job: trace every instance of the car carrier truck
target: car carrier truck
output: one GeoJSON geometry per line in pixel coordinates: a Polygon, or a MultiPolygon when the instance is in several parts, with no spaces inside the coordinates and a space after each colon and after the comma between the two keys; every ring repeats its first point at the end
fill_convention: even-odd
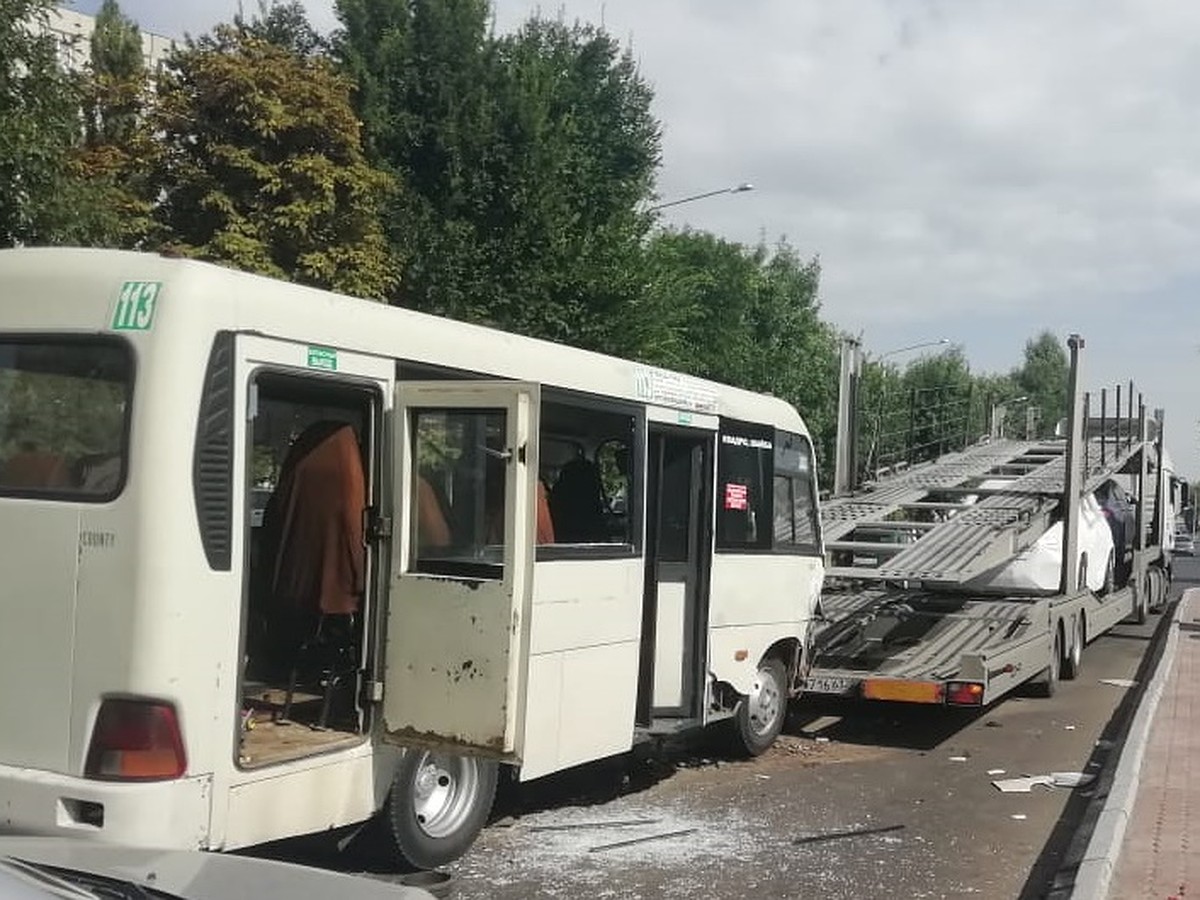
{"type": "Polygon", "coordinates": [[[1127,408],[1094,416],[1078,387],[1083,338],[1070,336],[1069,416],[1062,439],[1017,441],[994,435],[971,447],[901,471],[825,502],[822,511],[827,566],[822,601],[823,626],[815,637],[813,664],[804,683],[807,693],[963,707],[984,707],[1025,683],[1048,697],[1060,679],[1078,675],[1085,645],[1124,619],[1142,620],[1165,605],[1170,579],[1169,537],[1184,485],[1172,476],[1163,448],[1162,410],[1149,416],[1140,397],[1135,408],[1131,390],[1127,408]],[[1079,530],[1086,525],[1086,506],[1097,487],[1113,480],[1124,486],[1135,513],[1127,547],[1115,547],[1108,560],[1089,559],[1079,530]],[[986,589],[989,575],[1043,543],[1052,529],[1062,532],[1058,588],[1006,592],[986,589]]]}

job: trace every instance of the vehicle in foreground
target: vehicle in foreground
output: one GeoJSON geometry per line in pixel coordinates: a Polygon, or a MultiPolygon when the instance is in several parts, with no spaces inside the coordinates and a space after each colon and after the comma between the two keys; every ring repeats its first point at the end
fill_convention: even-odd
{"type": "Polygon", "coordinates": [[[433,896],[424,890],[367,877],[338,873],[284,862],[191,850],[154,850],[60,838],[0,836],[0,896],[8,900],[33,900],[37,898],[161,900],[228,900],[247,896],[265,900],[419,900],[433,896]]]}
{"type": "Polygon", "coordinates": [[[0,453],[0,829],[149,847],[231,849],[362,822],[380,812],[400,859],[430,869],[462,855],[486,820],[501,772],[524,781],[626,751],[643,738],[711,725],[725,727],[741,753],[762,753],[782,728],[787,701],[803,681],[823,569],[812,447],[801,414],[781,400],[626,361],[191,261],[129,252],[56,248],[0,250],[0,453]]]}

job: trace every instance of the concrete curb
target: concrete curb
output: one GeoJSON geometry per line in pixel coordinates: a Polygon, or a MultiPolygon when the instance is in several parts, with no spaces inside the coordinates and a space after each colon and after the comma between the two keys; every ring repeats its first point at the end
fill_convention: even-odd
{"type": "Polygon", "coordinates": [[[1071,900],[1104,900],[1108,895],[1111,880],[1117,866],[1125,831],[1136,801],[1142,762],[1158,703],[1173,666],[1178,642],[1180,617],[1193,599],[1200,603],[1200,588],[1192,588],[1184,592],[1173,613],[1164,650],[1139,704],[1122,747],[1111,787],[1075,876],[1071,900]]]}

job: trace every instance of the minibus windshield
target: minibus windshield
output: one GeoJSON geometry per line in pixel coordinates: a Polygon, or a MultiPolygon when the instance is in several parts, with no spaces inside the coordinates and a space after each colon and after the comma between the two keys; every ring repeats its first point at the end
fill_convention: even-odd
{"type": "Polygon", "coordinates": [[[125,482],[128,434],[128,417],[132,393],[133,361],[128,344],[113,338],[23,337],[0,336],[0,495],[98,502],[114,498],[125,482]]]}

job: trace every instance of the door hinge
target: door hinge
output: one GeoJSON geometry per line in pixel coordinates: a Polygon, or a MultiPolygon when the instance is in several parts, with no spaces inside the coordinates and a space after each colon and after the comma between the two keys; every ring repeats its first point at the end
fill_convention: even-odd
{"type": "Polygon", "coordinates": [[[366,511],[366,540],[371,541],[378,541],[387,539],[392,536],[392,518],[379,513],[376,507],[368,507],[366,511]]]}
{"type": "Polygon", "coordinates": [[[384,683],[376,680],[371,680],[366,682],[366,699],[370,702],[378,702],[382,700],[384,696],[384,683]]]}

